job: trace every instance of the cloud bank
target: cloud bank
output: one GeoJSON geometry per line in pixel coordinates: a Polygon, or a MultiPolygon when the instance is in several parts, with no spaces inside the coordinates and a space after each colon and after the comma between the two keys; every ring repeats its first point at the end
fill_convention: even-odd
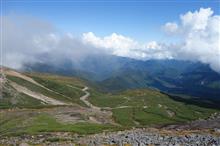
{"type": "MultiPolygon", "coordinates": [[[[54,26],[44,21],[34,18],[27,16],[10,15],[8,16],[3,16],[1,24],[3,28],[2,49],[3,65],[10,67],[20,69],[24,63],[44,62],[49,63],[60,64],[67,59],[71,60],[75,62],[79,61],[84,58],[88,55],[93,54],[100,52],[100,49],[83,43],[81,38],[74,37],[71,33],[62,33],[57,30],[54,26]]],[[[106,53],[103,50],[102,53],[106,53]]]]}
{"type": "Polygon", "coordinates": [[[180,15],[180,24],[174,23],[170,23],[170,22],[165,24],[164,28],[167,33],[172,34],[181,38],[182,40],[182,44],[180,44],[178,48],[174,49],[175,50],[171,49],[172,53],[172,56],[177,59],[192,60],[201,61],[199,62],[205,63],[210,65],[212,69],[218,72],[220,72],[220,16],[218,15],[213,15],[214,12],[213,12],[210,7],[205,9],[201,7],[199,11],[192,12],[188,12],[184,15],[180,15]]]}
{"type": "Polygon", "coordinates": [[[75,37],[74,34],[68,33],[61,33],[52,25],[46,22],[25,16],[10,15],[4,16],[2,18],[1,24],[3,28],[3,36],[2,40],[3,52],[3,64],[10,67],[19,68],[26,62],[53,62],[58,63],[67,58],[75,62],[83,59],[92,54],[107,54],[132,58],[141,60],[158,59],[174,59],[195,61],[199,61],[206,64],[209,64],[212,69],[220,73],[220,15],[215,15],[211,8],[200,8],[198,11],[190,12],[180,15],[180,18],[178,22],[168,22],[162,26],[163,29],[167,36],[172,38],[179,37],[180,41],[171,43],[152,41],[151,42],[141,43],[132,38],[116,33],[112,33],[111,35],[103,37],[99,37],[92,32],[83,33],[81,37],[75,37]]]}
{"type": "Polygon", "coordinates": [[[112,54],[120,56],[128,57],[145,60],[150,59],[174,59],[195,61],[199,61],[206,64],[209,64],[212,69],[220,73],[220,15],[212,15],[215,13],[209,8],[201,8],[197,11],[193,12],[188,12],[184,14],[180,15],[180,19],[179,23],[168,22],[161,28],[169,35],[166,37],[176,37],[180,38],[180,42],[174,42],[173,44],[169,44],[165,42],[161,43],[161,42],[152,41],[145,44],[141,44],[134,40],[130,38],[114,33],[112,35],[101,38],[96,36],[91,32],[83,34],[84,41],[97,47],[102,47],[109,50],[112,54]]]}
{"type": "Polygon", "coordinates": [[[117,56],[127,57],[131,58],[144,60],[153,59],[158,59],[171,58],[170,54],[164,49],[156,42],[154,41],[143,44],[141,44],[134,40],[130,38],[116,33],[112,33],[110,36],[106,36],[102,38],[98,37],[93,33],[91,32],[87,32],[89,33],[84,33],[82,39],[84,43],[92,45],[97,48],[103,48],[105,51],[117,56]]]}

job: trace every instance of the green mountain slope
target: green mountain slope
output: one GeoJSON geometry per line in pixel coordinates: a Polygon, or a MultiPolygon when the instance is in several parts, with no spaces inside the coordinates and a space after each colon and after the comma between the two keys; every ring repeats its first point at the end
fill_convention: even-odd
{"type": "Polygon", "coordinates": [[[213,112],[218,111],[217,109],[213,109],[202,107],[192,103],[191,104],[186,102],[189,99],[178,97],[184,101],[173,100],[173,97],[162,93],[156,90],[150,89],[136,89],[134,90],[127,90],[123,92],[120,92],[116,94],[104,94],[92,92],[91,97],[89,100],[92,104],[108,109],[111,109],[113,112],[113,118],[119,123],[125,126],[147,126],[151,125],[164,124],[179,123],[194,120],[200,118],[205,118],[213,112]]]}
{"type": "MultiPolygon", "coordinates": [[[[105,130],[109,131],[114,130],[119,130],[135,127],[162,126],[163,125],[185,122],[207,117],[213,113],[220,112],[218,108],[212,106],[212,104],[206,104],[202,103],[198,100],[192,102],[191,98],[186,97],[172,96],[161,92],[157,90],[147,88],[143,89],[133,89],[115,92],[115,93],[101,91],[96,89],[101,85],[92,84],[78,78],[61,76],[49,74],[35,73],[20,73],[14,70],[8,69],[4,69],[4,74],[1,74],[2,88],[0,103],[0,121],[1,125],[0,130],[0,135],[35,134],[43,132],[70,132],[83,134],[96,133],[105,130]]],[[[138,83],[138,77],[135,77],[129,80],[136,80],[138,83]]],[[[121,88],[117,86],[115,88],[121,88]]]]}
{"type": "Polygon", "coordinates": [[[37,94],[52,98],[66,103],[69,104],[73,103],[85,106],[78,98],[84,94],[81,90],[84,86],[82,81],[78,79],[74,78],[70,78],[53,75],[40,74],[34,73],[36,74],[22,74],[12,70],[6,70],[5,73],[3,88],[3,95],[1,99],[0,99],[2,107],[8,105],[9,107],[14,105],[21,106],[25,105],[30,106],[35,106],[37,105],[31,102],[37,102],[37,100],[40,104],[38,105],[43,105],[47,104],[43,102],[38,100],[37,99],[30,96],[31,92],[30,94],[26,94],[23,92],[19,92],[14,88],[14,84],[19,86],[21,88],[25,88],[20,90],[28,89],[27,90],[37,94]],[[23,98],[28,98],[26,97],[31,97],[27,100],[23,100],[23,98]],[[12,99],[16,99],[21,102],[17,102],[12,99]],[[27,104],[22,104],[21,101],[25,102],[27,104]],[[27,102],[30,101],[30,103],[27,102]]]}
{"type": "Polygon", "coordinates": [[[22,93],[17,92],[12,86],[7,83],[4,83],[4,87],[3,85],[1,93],[2,94],[0,100],[0,108],[8,108],[25,107],[33,107],[45,105],[42,102],[32,97],[22,93]]]}

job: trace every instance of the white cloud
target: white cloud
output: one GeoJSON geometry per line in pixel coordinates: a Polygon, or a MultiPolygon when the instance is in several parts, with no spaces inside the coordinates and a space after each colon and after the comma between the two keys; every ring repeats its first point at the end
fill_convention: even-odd
{"type": "Polygon", "coordinates": [[[107,49],[110,52],[115,55],[145,60],[148,59],[169,59],[171,58],[184,60],[199,61],[203,63],[209,64],[214,71],[220,72],[220,15],[213,15],[214,13],[211,8],[200,8],[199,11],[191,12],[190,11],[184,14],[180,15],[180,23],[168,22],[163,26],[164,31],[169,34],[179,38],[180,42],[177,44],[159,43],[155,41],[150,42],[143,44],[139,43],[131,38],[127,37],[114,33],[109,36],[102,37],[98,37],[93,33],[91,32],[83,34],[83,41],[94,46],[107,49]]]}
{"type": "Polygon", "coordinates": [[[213,13],[213,12],[210,7],[205,9],[201,7],[199,11],[192,12],[190,11],[185,14],[180,16],[182,24],[183,27],[186,28],[188,27],[192,30],[205,30],[208,23],[209,19],[213,19],[211,18],[213,13]]]}
{"type": "MultiPolygon", "coordinates": [[[[220,16],[218,15],[212,15],[215,13],[210,9],[212,8],[200,8],[200,10],[199,11],[191,12],[187,12],[187,13],[180,16],[180,20],[181,20],[179,25],[175,24],[176,25],[176,29],[165,29],[167,30],[171,30],[167,33],[173,33],[174,35],[178,35],[178,37],[180,37],[182,41],[180,46],[174,50],[175,49],[169,49],[174,53],[172,53],[174,58],[188,60],[193,60],[199,61],[203,63],[210,64],[211,68],[218,72],[220,72],[220,16]]],[[[167,27],[169,23],[168,23],[164,25],[167,27]]]]}
{"type": "Polygon", "coordinates": [[[40,38],[45,36],[49,34],[55,30],[52,25],[48,24],[48,23],[37,20],[31,17],[23,16],[18,16],[13,14],[9,16],[2,16],[0,23],[3,29],[2,34],[3,38],[2,39],[2,50],[3,64],[12,67],[18,68],[22,66],[22,62],[26,59],[30,61],[34,61],[34,55],[44,51],[43,50],[46,48],[39,47],[36,45],[34,45],[34,42],[35,38],[39,37],[40,38]]]}
{"type": "Polygon", "coordinates": [[[168,24],[167,22],[163,28],[166,33],[170,34],[177,33],[178,27],[178,25],[177,24],[172,22],[168,22],[168,24]]]}
{"type": "Polygon", "coordinates": [[[98,48],[95,49],[91,46],[84,44],[80,38],[76,38],[70,33],[62,34],[57,31],[52,25],[46,22],[26,16],[18,16],[13,14],[13,15],[4,16],[1,20],[0,24],[3,28],[3,33],[2,44],[3,48],[2,53],[3,61],[3,65],[8,66],[14,68],[21,68],[24,63],[37,62],[41,61],[42,62],[58,63],[67,58],[73,61],[78,61],[87,56],[85,55],[101,52],[98,48]],[[47,57],[41,57],[45,55],[47,57]]]}
{"type": "Polygon", "coordinates": [[[143,44],[139,43],[133,39],[114,33],[111,34],[111,35],[103,37],[104,38],[98,37],[93,33],[91,32],[87,32],[89,33],[84,33],[82,38],[84,43],[95,46],[93,47],[101,48],[105,49],[108,53],[119,56],[128,57],[136,59],[146,60],[149,59],[163,59],[172,58],[166,53],[165,52],[166,50],[161,47],[158,43],[154,41],[143,44]]]}
{"type": "Polygon", "coordinates": [[[147,42],[149,43],[145,44],[143,48],[148,49],[156,50],[160,50],[163,48],[155,41],[150,41],[152,42],[147,42]]]}
{"type": "Polygon", "coordinates": [[[122,49],[126,50],[127,49],[136,48],[138,47],[138,43],[133,40],[132,39],[116,33],[112,33],[110,36],[106,36],[102,38],[98,37],[92,32],[88,32],[83,34],[83,38],[84,42],[89,43],[90,43],[95,46],[99,48],[112,49],[122,49]]]}
{"type": "Polygon", "coordinates": [[[141,43],[129,37],[117,33],[113,33],[108,36],[100,37],[96,36],[93,32],[83,33],[81,37],[76,37],[70,33],[61,34],[50,24],[33,18],[14,15],[3,16],[3,21],[0,23],[3,27],[3,63],[8,66],[17,68],[21,67],[23,63],[30,62],[39,61],[39,56],[43,56],[45,54],[49,54],[50,58],[44,58],[40,61],[48,61],[57,63],[67,58],[76,61],[80,60],[91,54],[101,54],[105,53],[120,56],[144,60],[151,59],[176,59],[198,61],[209,64],[212,69],[220,73],[220,15],[214,15],[214,12],[209,8],[202,8],[194,12],[188,12],[184,14],[180,15],[179,23],[175,22],[167,22],[163,27],[164,31],[170,35],[167,37],[178,37],[180,41],[172,44],[153,41],[144,43],[141,43]]]}

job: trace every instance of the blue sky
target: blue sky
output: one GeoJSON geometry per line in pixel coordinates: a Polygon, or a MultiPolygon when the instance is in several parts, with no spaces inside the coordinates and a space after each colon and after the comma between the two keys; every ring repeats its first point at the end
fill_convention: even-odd
{"type": "Polygon", "coordinates": [[[85,32],[93,32],[97,35],[102,37],[110,34],[114,32],[130,37],[141,42],[152,41],[152,40],[163,41],[166,37],[161,31],[161,26],[168,22],[178,22],[180,14],[183,14],[189,11],[193,11],[197,10],[202,7],[205,8],[210,7],[215,13],[219,15],[219,8],[220,3],[214,0],[211,2],[207,0],[194,1],[182,1],[182,2],[171,0],[165,2],[161,0],[151,1],[115,1],[95,1],[91,2],[85,1],[81,2],[77,1],[65,1],[63,2],[59,1],[54,2],[48,1],[47,2],[43,1],[13,1],[8,0],[3,2],[3,14],[6,15],[10,13],[14,13],[24,15],[28,15],[36,17],[49,22],[55,26],[62,31],[66,32],[70,32],[76,35],[80,35],[85,32]]]}
{"type": "Polygon", "coordinates": [[[4,58],[6,65],[11,67],[18,68],[27,61],[39,61],[38,56],[44,54],[50,54],[52,58],[68,59],[80,59],[92,53],[97,52],[101,54],[105,53],[113,55],[127,57],[141,60],[158,59],[172,59],[198,61],[209,65],[215,71],[220,72],[220,47],[219,43],[220,37],[220,1],[214,0],[165,0],[138,0],[140,1],[128,0],[121,1],[111,0],[106,1],[98,0],[87,1],[61,0],[37,0],[33,1],[29,0],[3,0],[3,15],[1,23],[3,27],[4,49],[5,53],[4,58]]]}

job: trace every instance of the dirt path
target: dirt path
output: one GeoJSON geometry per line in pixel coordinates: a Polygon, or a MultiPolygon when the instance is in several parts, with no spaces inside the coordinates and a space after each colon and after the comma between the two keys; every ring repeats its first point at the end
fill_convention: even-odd
{"type": "MultiPolygon", "coordinates": [[[[36,93],[32,91],[13,82],[12,81],[12,85],[17,91],[22,92],[26,94],[42,101],[49,104],[58,105],[66,105],[66,103],[62,102],[46,96],[38,93],[36,93]]],[[[6,75],[9,75],[21,78],[34,84],[43,88],[47,90],[55,93],[65,97],[68,98],[70,98],[66,96],[56,92],[56,91],[51,90],[40,84],[31,78],[18,72],[11,70],[6,70],[4,71],[6,75]]],[[[82,91],[86,94],[80,97],[81,102],[82,101],[89,107],[96,110],[100,110],[100,108],[95,106],[88,101],[87,102],[87,98],[91,95],[90,94],[87,90],[88,90],[88,88],[87,86],[82,89],[82,91]]],[[[70,86],[70,87],[75,88],[75,87],[70,86]]]]}
{"type": "Polygon", "coordinates": [[[43,101],[45,103],[53,105],[68,105],[68,104],[61,101],[59,101],[50,97],[48,97],[39,93],[34,92],[28,89],[13,82],[10,82],[10,85],[14,86],[12,87],[14,88],[19,92],[23,93],[39,100],[43,101]]]}
{"type": "Polygon", "coordinates": [[[82,101],[89,107],[96,110],[101,110],[101,108],[96,106],[95,106],[88,101],[87,99],[90,95],[90,93],[88,91],[89,88],[86,86],[81,90],[86,94],[80,97],[81,102],[82,101]]]}
{"type": "MultiPolygon", "coordinates": [[[[67,104],[61,101],[59,101],[41,94],[33,92],[34,91],[28,90],[28,89],[13,82],[13,85],[12,85],[17,91],[22,92],[26,94],[42,101],[48,104],[59,105],[67,105],[67,104]],[[25,91],[22,91],[23,90],[25,91]]],[[[7,75],[9,75],[21,78],[32,83],[45,89],[51,92],[53,92],[64,97],[69,98],[71,98],[64,95],[50,89],[49,89],[46,87],[37,82],[33,79],[32,78],[15,71],[6,69],[4,72],[7,75]]],[[[86,86],[80,91],[82,91],[86,94],[80,97],[81,102],[82,101],[89,107],[92,109],[101,111],[101,108],[94,105],[87,100],[89,98],[90,94],[88,91],[89,88],[86,86]]],[[[121,106],[119,107],[115,107],[118,108],[126,108],[130,106],[121,106]]],[[[68,85],[69,87],[77,89],[81,89],[70,85],[68,85]]],[[[106,109],[108,109],[107,106],[106,109]]],[[[111,109],[113,108],[108,108],[111,109]]],[[[103,109],[105,109],[104,107],[103,109]]]]}
{"type": "MultiPolygon", "coordinates": [[[[37,82],[30,77],[29,77],[18,72],[11,70],[6,70],[8,69],[4,70],[5,74],[21,78],[32,83],[45,89],[51,92],[53,92],[67,98],[70,98],[66,96],[50,89],[49,89],[46,87],[37,82]]],[[[45,101],[49,101],[47,102],[45,103],[51,103],[50,101],[52,101],[56,99],[51,98],[35,92],[31,91],[26,88],[16,84],[17,83],[13,83],[15,87],[19,87],[15,89],[17,90],[18,88],[20,93],[21,92],[23,91],[20,89],[26,89],[22,92],[30,93],[26,95],[28,95],[34,97],[31,95],[35,95],[34,99],[35,98],[39,99],[45,102],[45,101]],[[42,98],[43,97],[45,98],[42,98]]],[[[81,102],[82,101],[89,107],[96,110],[101,110],[101,108],[96,106],[95,106],[87,100],[89,98],[90,94],[88,91],[89,88],[86,86],[82,89],[81,90],[86,94],[80,97],[81,102]]],[[[57,105],[58,102],[58,104],[59,105],[66,105],[66,103],[56,100],[57,101],[57,102],[51,102],[54,104],[52,105],[57,105]]],[[[69,85],[68,85],[69,87],[79,89],[79,88],[69,85]]],[[[116,107],[119,108],[125,108],[129,106],[122,106],[120,107],[116,107]]]]}

